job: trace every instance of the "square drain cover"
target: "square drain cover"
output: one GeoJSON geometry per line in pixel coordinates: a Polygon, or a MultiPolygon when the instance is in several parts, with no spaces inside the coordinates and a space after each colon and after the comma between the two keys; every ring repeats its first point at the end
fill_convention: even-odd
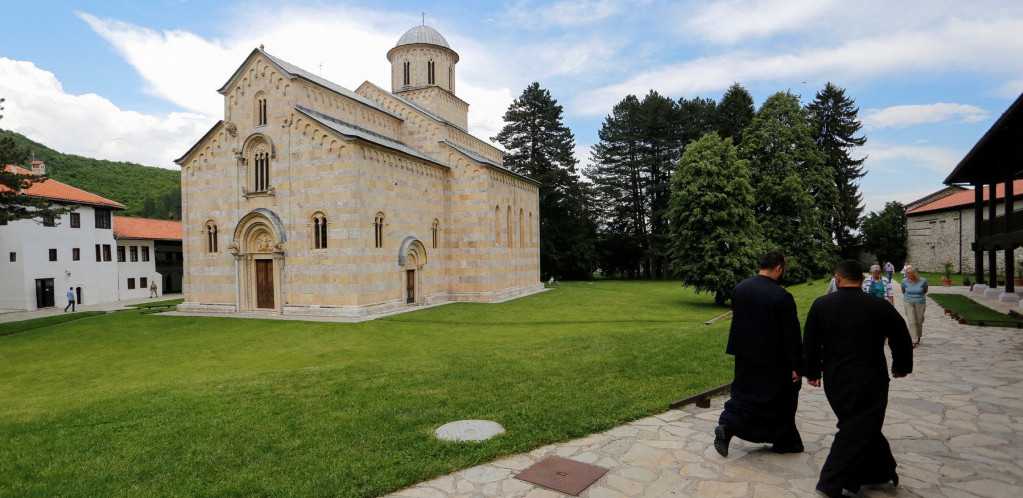
{"type": "Polygon", "coordinates": [[[516,478],[560,492],[576,496],[598,479],[608,472],[608,469],[558,457],[550,457],[517,474],[516,478]]]}

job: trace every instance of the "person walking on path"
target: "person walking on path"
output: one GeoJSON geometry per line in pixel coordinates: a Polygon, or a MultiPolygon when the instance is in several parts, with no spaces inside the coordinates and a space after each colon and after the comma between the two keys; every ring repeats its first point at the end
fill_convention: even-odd
{"type": "Polygon", "coordinates": [[[877,264],[870,267],[870,275],[864,281],[862,285],[862,290],[867,293],[886,300],[894,307],[894,295],[890,279],[881,276],[881,268],[877,264]]]}
{"type": "Polygon", "coordinates": [[[843,496],[843,489],[856,493],[863,484],[882,484],[890,481],[897,487],[899,479],[895,469],[897,465],[887,440],[882,433],[890,382],[884,348],[886,339],[892,354],[891,376],[899,379],[912,372],[913,362],[910,338],[905,322],[893,307],[861,291],[862,267],[857,261],[847,260],[837,264],[835,275],[839,288],[838,292],[819,297],[810,308],[805,325],[804,349],[807,384],[820,388],[823,378],[825,394],[832,409],[838,418],[836,433],[828,456],[821,470],[816,489],[819,494],[833,498],[843,496]],[[863,328],[863,317],[870,317],[873,325],[863,328]]]}
{"type": "Polygon", "coordinates": [[[892,280],[894,271],[895,269],[893,264],[889,261],[887,261],[884,266],[884,270],[886,273],[889,280],[890,281],[892,280]]]}
{"type": "Polygon", "coordinates": [[[155,280],[151,283],[150,288],[150,298],[153,298],[158,297],[157,294],[157,285],[155,281],[155,280]]]}
{"type": "Polygon", "coordinates": [[[906,278],[902,280],[901,285],[902,291],[904,295],[904,309],[910,332],[914,348],[918,346],[922,337],[922,325],[924,321],[924,315],[926,308],[926,295],[929,289],[928,283],[926,278],[920,277],[916,269],[911,267],[906,270],[906,278]]]}
{"type": "Polygon", "coordinates": [[[64,308],[64,312],[67,312],[68,307],[70,307],[72,312],[75,312],[75,293],[73,287],[70,287],[66,294],[68,301],[68,305],[64,308]]]}
{"type": "Polygon", "coordinates": [[[770,442],[774,451],[780,453],[803,452],[803,442],[794,421],[801,384],[803,364],[800,348],[800,326],[793,296],[778,284],[787,269],[787,263],[782,252],[772,251],[761,257],[759,274],[740,283],[734,289],[732,295],[733,315],[726,352],[734,357],[734,379],[731,385],[730,398],[725,404],[715,431],[714,449],[723,456],[727,456],[731,438],[735,437],[752,442],[770,442]]]}

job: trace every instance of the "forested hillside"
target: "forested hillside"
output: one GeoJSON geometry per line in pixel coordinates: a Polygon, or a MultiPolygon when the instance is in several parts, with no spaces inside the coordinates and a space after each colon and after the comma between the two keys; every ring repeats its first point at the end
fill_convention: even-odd
{"type": "MultiPolygon", "coordinates": [[[[14,132],[0,129],[0,140],[8,136],[20,148],[28,153],[28,157],[45,162],[48,175],[53,179],[121,203],[126,206],[126,211],[114,214],[128,216],[180,220],[181,216],[180,171],[147,166],[126,162],[116,162],[60,153],[14,132]]],[[[26,161],[21,167],[30,167],[26,161]]]]}

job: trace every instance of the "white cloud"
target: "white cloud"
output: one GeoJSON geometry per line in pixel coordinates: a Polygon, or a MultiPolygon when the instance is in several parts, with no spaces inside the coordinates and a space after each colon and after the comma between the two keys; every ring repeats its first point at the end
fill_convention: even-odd
{"type": "Polygon", "coordinates": [[[654,87],[663,93],[684,95],[723,90],[734,81],[751,82],[763,81],[774,82],[821,80],[857,81],[925,73],[940,74],[958,71],[976,71],[990,73],[1008,73],[1014,77],[1023,76],[1023,68],[1018,63],[1018,54],[1023,52],[1023,18],[1008,18],[987,22],[954,20],[926,30],[893,33],[846,41],[833,47],[804,49],[798,52],[777,51],[768,53],[740,51],[696,59],[641,73],[622,82],[581,93],[575,100],[578,111],[586,116],[603,114],[627,94],[642,94],[654,87]]]}
{"type": "Polygon", "coordinates": [[[568,0],[543,5],[534,8],[527,2],[521,2],[509,8],[505,15],[510,21],[521,27],[547,27],[551,26],[572,27],[591,24],[607,19],[622,12],[630,7],[629,3],[647,3],[645,2],[626,2],[619,0],[568,0]]]}
{"type": "Polygon", "coordinates": [[[897,201],[904,205],[929,195],[942,188],[944,186],[937,186],[930,190],[895,191],[874,192],[863,192],[864,207],[863,214],[865,215],[872,212],[877,212],[883,210],[886,202],[897,201]]]}
{"type": "MultiPolygon", "coordinates": [[[[183,107],[218,118],[223,114],[223,97],[215,91],[225,82],[253,48],[262,44],[268,53],[351,90],[368,80],[386,89],[390,87],[390,65],[385,56],[410,24],[392,17],[346,8],[316,10],[286,7],[272,12],[247,12],[232,24],[248,26],[260,19],[274,18],[270,29],[261,30],[258,38],[252,37],[250,30],[242,30],[222,40],[207,40],[190,33],[174,31],[159,32],[114,20],[102,20],[88,14],[78,14],[96,32],[114,46],[147,82],[147,91],[183,107]],[[338,47],[334,50],[310,49],[312,47],[338,47]]],[[[502,116],[512,100],[510,89],[501,87],[492,90],[465,77],[483,73],[477,69],[468,72],[459,71],[458,96],[470,103],[469,124],[470,132],[486,141],[503,127],[502,116]]],[[[494,60],[481,47],[467,40],[465,52],[480,61],[494,60]]],[[[449,38],[455,49],[462,53],[455,38],[449,38]]]]}
{"type": "Polygon", "coordinates": [[[910,145],[886,143],[876,140],[872,140],[858,150],[859,154],[866,155],[865,169],[871,172],[905,173],[905,181],[913,181],[913,177],[917,172],[925,174],[929,177],[934,177],[936,173],[943,175],[949,174],[962,158],[966,151],[939,146],[927,145],[910,145]]]}
{"type": "Polygon", "coordinates": [[[1010,81],[993,91],[996,96],[1009,99],[1014,99],[1023,94],[1023,79],[1017,79],[1019,80],[1010,81]]]}
{"type": "Polygon", "coordinates": [[[4,126],[61,152],[106,159],[138,162],[147,165],[169,168],[176,168],[172,162],[190,147],[216,121],[206,116],[189,113],[173,113],[163,116],[154,116],[121,109],[108,100],[96,94],[71,95],[66,93],[53,73],[37,68],[33,63],[0,58],[0,94],[6,96],[4,126]]]}
{"type": "Polygon", "coordinates": [[[869,130],[888,128],[903,128],[915,125],[948,121],[965,124],[979,122],[988,118],[989,114],[986,110],[971,105],[947,103],[936,103],[925,105],[911,105],[895,106],[883,109],[868,109],[862,120],[864,127],[869,130]]]}
{"type": "Polygon", "coordinates": [[[824,14],[835,5],[836,0],[734,0],[730,1],[710,3],[684,24],[684,28],[689,32],[713,42],[727,44],[733,44],[750,37],[761,38],[783,32],[805,29],[807,25],[824,14]]]}

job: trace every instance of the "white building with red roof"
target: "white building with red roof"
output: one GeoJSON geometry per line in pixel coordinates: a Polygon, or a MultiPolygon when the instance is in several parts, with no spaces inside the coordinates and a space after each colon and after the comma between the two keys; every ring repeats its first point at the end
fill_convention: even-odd
{"type": "MultiPolygon", "coordinates": [[[[46,199],[56,204],[76,206],[73,210],[56,219],[39,221],[29,219],[0,223],[0,289],[0,309],[34,310],[43,307],[67,304],[65,294],[69,288],[74,289],[78,304],[94,304],[118,300],[118,269],[114,257],[113,211],[126,209],[122,204],[51,179],[33,184],[21,194],[46,199]]],[[[40,161],[32,161],[32,171],[10,165],[4,167],[6,171],[22,174],[45,174],[45,165],[40,161]]]]}
{"type": "MultiPolygon", "coordinates": [[[[975,239],[975,191],[971,189],[961,189],[948,193],[943,189],[940,193],[945,195],[933,200],[934,193],[920,202],[910,203],[906,213],[907,221],[907,260],[922,271],[933,272],[941,272],[943,260],[951,260],[955,265],[954,271],[972,275],[974,268],[974,254],[972,246],[975,239]]],[[[1013,185],[1014,199],[1023,199],[1023,180],[1014,180],[1013,185]]],[[[996,199],[1004,199],[1004,184],[997,184],[995,191],[996,199]]],[[[990,197],[989,187],[984,187],[983,198],[986,202],[990,197]]],[[[996,216],[1003,215],[1004,207],[998,202],[996,216]]],[[[1004,262],[999,260],[999,273],[1004,272],[1004,262]]]]}
{"type": "Polygon", "coordinates": [[[166,292],[180,292],[182,287],[182,259],[181,255],[182,225],[180,221],[160,220],[115,216],[113,220],[114,237],[117,245],[116,254],[118,265],[120,299],[142,298],[151,296],[151,287],[155,282],[157,295],[161,296],[166,292]]]}

